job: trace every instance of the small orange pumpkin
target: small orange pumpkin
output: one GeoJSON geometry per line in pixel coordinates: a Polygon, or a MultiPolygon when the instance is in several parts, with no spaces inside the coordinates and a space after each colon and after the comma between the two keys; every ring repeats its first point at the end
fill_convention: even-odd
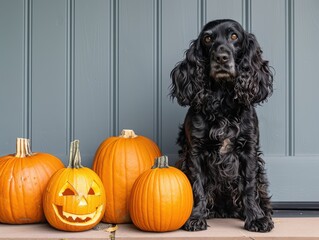
{"type": "Polygon", "coordinates": [[[0,157],[0,222],[4,223],[15,224],[33,223],[44,222],[45,218],[42,206],[42,196],[45,188],[51,176],[58,170],[64,167],[64,166],[61,160],[52,155],[45,153],[32,153],[30,147],[30,143],[29,139],[21,138],[17,138],[16,145],[16,154],[12,154],[0,157]]]}
{"type": "Polygon", "coordinates": [[[43,203],[45,215],[50,225],[58,229],[68,231],[82,231],[91,229],[100,222],[105,210],[105,192],[103,184],[97,174],[92,170],[81,165],[81,160],[79,148],[79,141],[77,139],[71,143],[69,166],[58,171],[51,178],[45,191],[43,203]]]}
{"type": "Polygon", "coordinates": [[[157,145],[151,140],[143,136],[136,135],[133,130],[128,130],[124,129],[119,137],[111,137],[102,142],[96,152],[93,165],[93,169],[101,178],[106,190],[106,210],[102,221],[110,223],[125,223],[132,222],[129,215],[128,204],[129,198],[132,186],[137,177],[143,172],[151,167],[156,157],[160,156],[160,151],[157,145]]]}
{"type": "Polygon", "coordinates": [[[157,158],[153,167],[140,175],[134,184],[131,192],[130,201],[130,214],[134,225],[142,230],[146,231],[163,232],[176,230],[183,226],[191,214],[193,205],[193,197],[192,188],[187,177],[183,172],[176,168],[168,166],[168,160],[167,156],[162,156],[157,158]]]}

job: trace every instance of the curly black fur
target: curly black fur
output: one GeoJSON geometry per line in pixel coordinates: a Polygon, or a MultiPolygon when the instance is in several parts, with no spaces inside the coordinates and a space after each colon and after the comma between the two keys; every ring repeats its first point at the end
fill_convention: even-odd
{"type": "Polygon", "coordinates": [[[206,24],[196,40],[192,41],[183,61],[179,62],[171,73],[172,82],[171,89],[171,97],[176,99],[181,106],[190,106],[177,141],[181,147],[179,166],[188,177],[193,187],[194,203],[192,214],[183,228],[190,231],[204,230],[208,227],[205,219],[215,217],[233,217],[243,219],[245,223],[244,228],[250,231],[269,232],[274,226],[271,215],[272,211],[268,194],[268,183],[265,172],[259,144],[259,129],[255,106],[265,101],[272,93],[273,76],[268,65],[268,61],[262,60],[262,52],[254,35],[245,31],[240,24],[232,20],[227,19],[213,21],[206,24]]]}

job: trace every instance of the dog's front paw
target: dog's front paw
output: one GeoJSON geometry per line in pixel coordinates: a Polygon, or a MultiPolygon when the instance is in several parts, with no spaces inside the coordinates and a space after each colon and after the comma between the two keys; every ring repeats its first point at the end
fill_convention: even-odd
{"type": "Polygon", "coordinates": [[[266,216],[258,219],[255,219],[251,221],[246,221],[245,224],[244,228],[249,231],[256,232],[267,232],[271,231],[274,227],[274,224],[271,218],[266,216]]]}
{"type": "Polygon", "coordinates": [[[188,219],[187,221],[182,228],[185,230],[190,231],[197,231],[206,230],[208,225],[207,224],[206,219],[202,218],[198,218],[200,219],[188,219]]]}

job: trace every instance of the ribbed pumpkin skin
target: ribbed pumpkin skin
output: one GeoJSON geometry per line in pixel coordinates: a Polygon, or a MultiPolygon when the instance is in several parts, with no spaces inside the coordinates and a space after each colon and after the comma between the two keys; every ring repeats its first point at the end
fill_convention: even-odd
{"type": "Polygon", "coordinates": [[[111,137],[102,142],[96,153],[93,165],[93,169],[100,177],[104,185],[106,193],[106,210],[102,221],[109,223],[129,223],[131,220],[129,215],[128,204],[130,193],[133,185],[138,176],[143,172],[149,169],[153,164],[155,158],[161,155],[159,148],[155,143],[146,137],[140,136],[130,138],[126,138],[119,136],[121,137],[111,137]]]}
{"type": "Polygon", "coordinates": [[[133,186],[130,198],[130,214],[134,225],[144,231],[163,232],[176,230],[183,226],[191,214],[193,205],[193,197],[192,188],[186,175],[178,169],[174,167],[169,167],[167,168],[158,168],[150,169],[139,176],[133,186]]]}
{"type": "Polygon", "coordinates": [[[4,223],[15,224],[33,223],[44,222],[45,218],[42,206],[42,196],[46,186],[51,176],[58,170],[64,167],[63,163],[57,158],[49,154],[43,153],[35,153],[31,156],[27,156],[22,158],[17,157],[13,154],[5,156],[0,158],[0,222],[4,223]]]}

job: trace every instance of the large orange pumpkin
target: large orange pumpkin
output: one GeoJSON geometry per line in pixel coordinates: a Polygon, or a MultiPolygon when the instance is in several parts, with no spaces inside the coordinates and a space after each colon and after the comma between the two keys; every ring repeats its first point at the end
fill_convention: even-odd
{"type": "Polygon", "coordinates": [[[50,180],[45,191],[43,203],[45,215],[50,225],[58,229],[68,231],[82,231],[91,229],[100,222],[105,210],[105,193],[103,184],[97,174],[92,170],[81,165],[81,161],[79,149],[79,141],[77,139],[71,143],[69,167],[61,169],[54,174],[50,180]]]}
{"type": "Polygon", "coordinates": [[[192,188],[188,179],[184,173],[175,167],[169,167],[167,156],[158,157],[153,167],[140,175],[134,184],[131,192],[130,201],[130,213],[133,223],[142,230],[146,231],[163,232],[176,230],[183,226],[191,214],[193,205],[193,197],[192,188]]]}
{"type": "Polygon", "coordinates": [[[17,138],[16,150],[16,154],[12,154],[0,157],[0,223],[18,224],[44,222],[45,218],[42,206],[42,196],[45,188],[51,176],[58,170],[64,167],[63,163],[59,159],[52,155],[45,153],[32,153],[30,147],[30,140],[22,138],[17,138]]]}
{"type": "Polygon", "coordinates": [[[110,223],[126,223],[131,222],[128,207],[128,202],[132,186],[137,177],[143,172],[151,167],[156,157],[160,156],[160,151],[157,145],[151,140],[145,137],[136,135],[133,130],[123,130],[120,136],[116,137],[111,137],[102,142],[96,153],[93,165],[93,169],[101,178],[106,190],[106,210],[102,221],[110,223]]]}

